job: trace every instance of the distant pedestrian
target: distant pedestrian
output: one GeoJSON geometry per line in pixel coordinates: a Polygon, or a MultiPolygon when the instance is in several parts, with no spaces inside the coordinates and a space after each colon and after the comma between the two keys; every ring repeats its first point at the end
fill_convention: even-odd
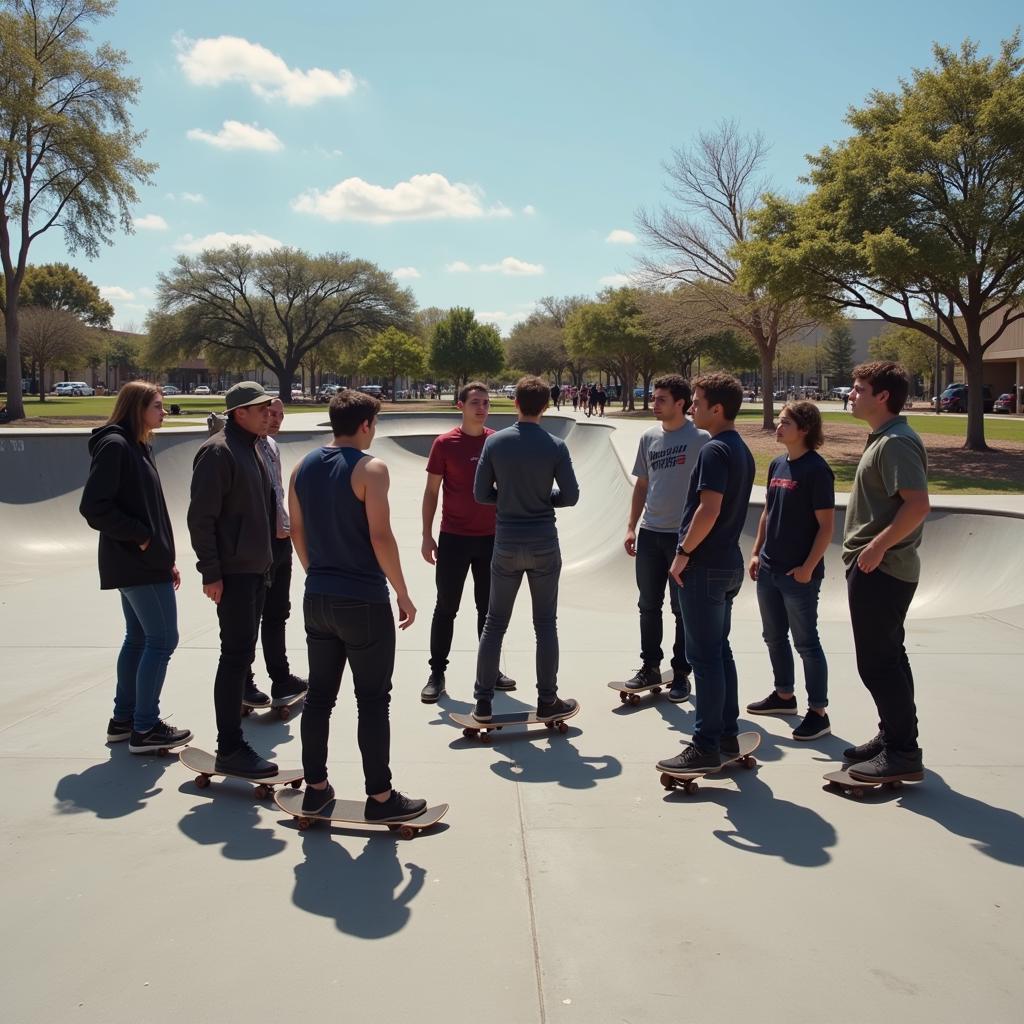
{"type": "Polygon", "coordinates": [[[552,384],[550,390],[551,404],[558,410],[560,403],[561,390],[557,384],[552,384]]]}
{"type": "Polygon", "coordinates": [[[597,402],[599,410],[599,414],[602,418],[605,414],[605,405],[607,401],[607,394],[603,385],[599,385],[597,392],[597,402]]]}
{"type": "Polygon", "coordinates": [[[572,404],[574,411],[578,410],[579,402],[579,392],[578,388],[574,386],[571,391],[572,404]]]}

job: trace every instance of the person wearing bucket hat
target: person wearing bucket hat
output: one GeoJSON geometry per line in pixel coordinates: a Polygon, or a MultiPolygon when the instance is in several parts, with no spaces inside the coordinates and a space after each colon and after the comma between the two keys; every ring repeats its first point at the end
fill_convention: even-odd
{"type": "Polygon", "coordinates": [[[215,603],[220,626],[220,656],[214,684],[214,703],[218,727],[216,770],[256,778],[275,774],[278,767],[258,754],[245,740],[241,725],[242,697],[269,704],[269,698],[259,692],[245,693],[257,644],[261,616],[273,560],[272,540],[277,529],[276,501],[270,474],[255,444],[268,430],[271,398],[257,382],[243,381],[233,386],[225,396],[227,420],[224,430],[211,436],[200,448],[194,460],[190,503],[187,520],[205,595],[215,603]]]}

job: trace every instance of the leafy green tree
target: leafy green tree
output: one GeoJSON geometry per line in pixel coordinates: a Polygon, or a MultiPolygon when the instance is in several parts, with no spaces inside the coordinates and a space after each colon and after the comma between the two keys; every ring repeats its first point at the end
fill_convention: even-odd
{"type": "Polygon", "coordinates": [[[397,396],[397,381],[398,377],[422,378],[426,367],[427,351],[420,339],[390,327],[371,340],[367,354],[359,365],[363,373],[387,379],[391,381],[391,395],[394,400],[397,396]]]}
{"type": "Polygon", "coordinates": [[[145,135],[134,131],[129,110],[139,92],[138,80],[123,75],[128,56],[104,43],[92,48],[88,34],[89,24],[112,14],[116,5],[110,0],[0,0],[0,169],[0,263],[4,277],[4,317],[6,338],[8,410],[13,418],[23,417],[19,299],[33,241],[53,227],[62,229],[67,250],[96,256],[101,243],[109,244],[115,226],[132,231],[130,207],[138,201],[136,185],[149,183],[156,166],[135,155],[145,135]]]}
{"type": "Polygon", "coordinates": [[[850,309],[866,310],[896,326],[917,330],[964,363],[969,387],[966,449],[985,450],[982,383],[984,353],[1024,311],[1024,68],[1019,33],[1002,43],[999,57],[979,56],[977,44],[967,40],[956,50],[934,45],[934,66],[918,70],[894,92],[874,91],[862,108],[851,110],[846,119],[854,134],[810,158],[810,193],[798,203],[770,196],[755,220],[755,239],[740,248],[745,280],[751,287],[768,287],[775,296],[799,296],[827,314],[850,309]]]}
{"type": "Polygon", "coordinates": [[[101,296],[98,288],[85,274],[65,263],[54,263],[36,266],[28,265],[19,295],[19,305],[68,311],[90,327],[109,328],[114,312],[113,306],[101,296]]]}
{"type": "Polygon", "coordinates": [[[932,379],[934,394],[939,394],[940,390],[935,376],[936,344],[922,332],[906,328],[890,328],[869,342],[869,354],[874,359],[895,361],[904,366],[912,376],[932,379]]]}
{"type": "Polygon", "coordinates": [[[507,361],[509,365],[516,367],[529,374],[559,376],[568,359],[563,340],[563,330],[543,314],[535,314],[513,327],[506,344],[507,361]]]}
{"type": "Polygon", "coordinates": [[[456,307],[434,326],[430,355],[430,365],[441,378],[454,380],[457,389],[475,376],[489,377],[500,373],[505,364],[505,353],[499,332],[493,325],[479,324],[472,309],[456,307]]]}
{"type": "Polygon", "coordinates": [[[848,327],[842,323],[831,329],[822,346],[823,369],[831,378],[832,386],[846,386],[850,384],[853,366],[854,339],[848,327]]]}

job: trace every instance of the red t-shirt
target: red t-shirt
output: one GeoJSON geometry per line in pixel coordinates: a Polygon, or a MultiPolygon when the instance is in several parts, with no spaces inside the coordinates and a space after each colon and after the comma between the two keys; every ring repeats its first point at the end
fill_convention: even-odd
{"type": "Polygon", "coordinates": [[[426,467],[426,472],[442,476],[442,509],[441,532],[466,536],[490,536],[496,532],[496,506],[479,504],[474,500],[473,487],[476,468],[486,438],[495,431],[485,427],[482,436],[465,435],[460,426],[439,436],[434,440],[426,467]]]}

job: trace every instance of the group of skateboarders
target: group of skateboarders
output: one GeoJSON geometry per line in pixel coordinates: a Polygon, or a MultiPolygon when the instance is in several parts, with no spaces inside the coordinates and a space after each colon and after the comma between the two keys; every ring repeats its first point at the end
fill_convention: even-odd
{"type": "MultiPolygon", "coordinates": [[[[221,650],[213,690],[217,727],[216,771],[256,780],[274,777],[278,768],[249,745],[242,730],[242,707],[285,706],[302,699],[303,814],[317,815],[335,800],[327,769],[329,724],[346,664],[351,666],[366,794],[365,819],[384,823],[411,820],[427,805],[392,788],[389,707],[397,637],[389,583],[403,631],[416,620],[390,521],[388,468],[370,453],[381,402],[363,391],[341,390],[329,403],[333,441],[305,455],[285,488],[276,443],[285,408],[255,382],[241,382],[225,395],[226,423],[195,455],[187,524],[205,594],[217,607],[221,650]],[[303,609],[309,664],[309,683],[290,672],[284,642],[293,549],[306,573],[303,609]],[[271,695],[257,690],[251,671],[261,626],[271,695]]],[[[810,401],[788,402],[781,411],[775,437],[784,450],[769,466],[767,496],[748,563],[739,548],[755,473],[754,459],[735,426],[744,391],[729,374],[710,372],[691,381],[672,373],[653,381],[654,424],[639,440],[624,548],[635,559],[642,664],[623,689],[648,689],[661,683],[664,596],[667,586],[674,623],[669,700],[696,704],[694,733],[682,750],[658,762],[663,772],[711,772],[738,753],[738,677],[729,641],[732,606],[747,574],[755,582],[774,685],[770,695],[746,706],[751,714],[798,715],[791,638],[803,665],[808,708],[793,737],[808,742],[829,733],[827,661],[817,633],[817,607],[835,509],[833,474],[817,451],[824,439],[820,413],[810,401]]],[[[445,691],[445,673],[466,578],[472,573],[478,644],[472,722],[491,723],[495,691],[517,688],[500,670],[502,642],[524,577],[530,590],[535,633],[537,700],[533,720],[551,725],[577,713],[577,701],[559,696],[557,610],[561,562],[555,510],[576,505],[580,493],[568,447],[540,424],[551,398],[548,382],[528,375],[515,386],[516,423],[498,432],[486,427],[491,402],[486,384],[470,381],[456,395],[462,421],[432,444],[422,505],[422,556],[435,568],[436,598],[430,632],[429,674],[420,699],[433,704],[445,691]],[[433,538],[439,497],[442,523],[433,538]]],[[[919,578],[918,549],[928,508],[926,449],[900,412],[910,383],[905,369],[891,362],[872,362],[856,367],[850,406],[871,428],[847,508],[842,552],[859,673],[879,712],[878,735],[845,751],[851,777],[872,781],[922,778],[913,679],[904,644],[904,621],[919,578]]],[[[89,439],[92,464],[81,502],[82,515],[99,534],[100,588],[119,590],[126,624],[107,739],[140,753],[187,744],[193,734],[160,720],[159,701],[167,665],[177,643],[175,543],[149,439],[165,415],[159,388],[137,381],[122,388],[109,421],[89,439]]]]}

